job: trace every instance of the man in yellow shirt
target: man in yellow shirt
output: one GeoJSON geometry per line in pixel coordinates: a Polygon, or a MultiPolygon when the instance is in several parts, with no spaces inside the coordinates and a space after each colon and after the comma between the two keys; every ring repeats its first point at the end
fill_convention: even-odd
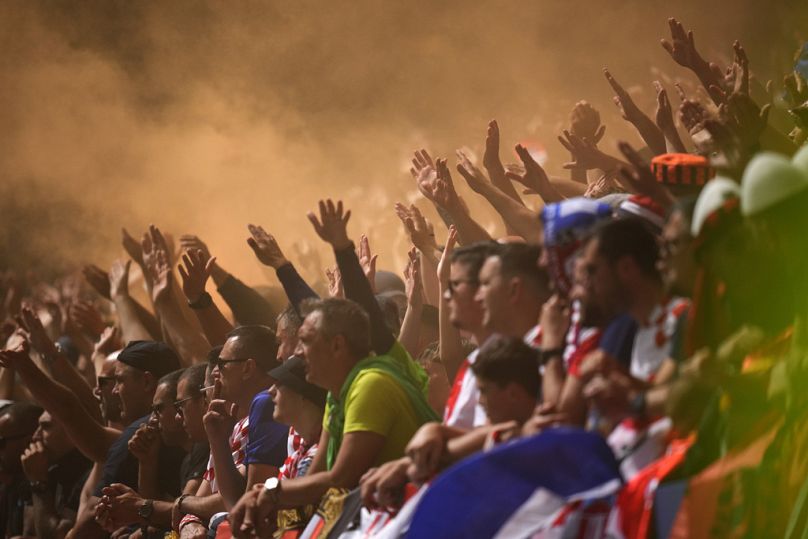
{"type": "Polygon", "coordinates": [[[307,301],[302,308],[303,322],[298,333],[299,342],[295,353],[305,360],[307,381],[329,391],[318,453],[308,475],[281,482],[271,480],[245,494],[230,514],[231,529],[235,537],[249,536],[255,533],[262,537],[273,529],[277,510],[315,503],[331,488],[351,489],[357,486],[361,477],[372,467],[402,456],[406,445],[421,424],[438,419],[426,400],[427,374],[414,362],[385,326],[384,319],[346,231],[350,212],[343,212],[342,203],[329,202],[320,201],[320,219],[308,214],[319,236],[333,247],[347,297],[357,301],[333,298],[307,301]]]}

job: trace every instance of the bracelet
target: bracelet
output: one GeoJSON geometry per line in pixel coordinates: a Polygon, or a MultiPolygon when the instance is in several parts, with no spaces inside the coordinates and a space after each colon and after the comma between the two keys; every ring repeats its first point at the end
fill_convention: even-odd
{"type": "Polygon", "coordinates": [[[539,359],[540,365],[544,366],[547,363],[555,357],[562,358],[564,351],[564,347],[557,347],[559,348],[543,349],[540,352],[539,359]]]}
{"type": "Polygon", "coordinates": [[[211,295],[207,292],[203,292],[196,300],[192,301],[188,301],[188,305],[191,309],[198,310],[205,309],[211,306],[213,302],[211,295]]]}

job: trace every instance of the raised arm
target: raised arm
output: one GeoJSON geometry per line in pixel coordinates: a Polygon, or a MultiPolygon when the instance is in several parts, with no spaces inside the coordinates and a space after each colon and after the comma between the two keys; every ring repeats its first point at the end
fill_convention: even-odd
{"type": "Polygon", "coordinates": [[[182,257],[183,264],[178,265],[178,269],[182,282],[182,289],[189,306],[193,311],[197,318],[208,342],[212,346],[224,344],[227,334],[233,329],[233,325],[227,320],[218,308],[205,288],[212,267],[215,262],[215,256],[207,259],[201,250],[187,250],[182,257]]]}
{"type": "Polygon", "coordinates": [[[293,265],[285,256],[274,237],[266,232],[262,227],[249,224],[248,229],[252,236],[246,240],[260,262],[275,269],[277,275],[292,306],[299,315],[301,302],[310,298],[318,298],[318,294],[313,290],[299,274],[293,265]]]}
{"type": "MultiPolygon", "coordinates": [[[[88,283],[104,298],[114,303],[111,293],[110,276],[107,272],[94,265],[88,265],[83,268],[83,274],[88,283]]],[[[155,316],[133,298],[130,295],[128,301],[135,317],[149,334],[152,340],[160,339],[161,333],[160,325],[155,316]]]]}
{"type": "Polygon", "coordinates": [[[382,312],[375,297],[369,281],[354,250],[354,246],[347,234],[347,224],[351,214],[350,210],[344,212],[342,201],[335,203],[331,199],[319,202],[320,219],[312,212],[308,212],[308,217],[321,239],[331,245],[334,251],[344,287],[346,298],[355,301],[367,311],[371,326],[371,345],[376,354],[386,354],[394,344],[395,338],[387,326],[382,312]]]}
{"type": "Polygon", "coordinates": [[[656,155],[663,154],[667,152],[665,141],[665,136],[659,127],[636,105],[631,97],[628,93],[614,78],[608,70],[604,68],[603,72],[605,76],[615,93],[613,100],[621,112],[622,117],[634,126],[650,150],[656,155]]]}
{"type": "Polygon", "coordinates": [[[408,253],[408,263],[405,273],[406,282],[407,308],[404,315],[399,336],[399,341],[412,357],[416,357],[418,350],[418,345],[420,334],[421,315],[423,310],[423,292],[420,274],[421,270],[418,252],[414,247],[408,253]]]}
{"type": "Polygon", "coordinates": [[[411,172],[421,193],[435,205],[440,215],[447,222],[447,226],[453,224],[457,227],[461,243],[466,244],[482,241],[490,241],[491,237],[471,216],[468,209],[455,190],[452,178],[444,159],[438,159],[435,163],[425,150],[419,150],[415,155],[411,172]]]}
{"type": "MultiPolygon", "coordinates": [[[[516,145],[515,150],[524,166],[524,171],[520,173],[512,171],[507,172],[508,179],[521,183],[525,188],[538,194],[545,203],[561,202],[565,198],[551,182],[543,168],[535,160],[524,146],[520,145],[516,145]]],[[[584,176],[583,181],[585,190],[586,177],[585,173],[587,169],[572,169],[575,170],[584,170],[584,176]]]]}
{"type": "Polygon", "coordinates": [[[486,198],[489,202],[500,215],[508,228],[529,242],[536,243],[541,240],[541,228],[537,225],[538,221],[534,212],[511,198],[486,179],[484,174],[476,167],[472,163],[462,151],[457,151],[458,160],[457,171],[462,175],[472,190],[486,198]]]}
{"type": "Polygon", "coordinates": [[[655,117],[655,122],[675,152],[682,153],[687,153],[687,149],[684,144],[679,134],[673,119],[672,109],[667,92],[659,81],[655,81],[654,85],[657,92],[657,107],[655,117]]]}
{"type": "MultiPolygon", "coordinates": [[[[487,172],[492,184],[509,197],[521,205],[525,205],[516,190],[506,176],[506,172],[499,155],[500,147],[500,133],[498,124],[496,120],[491,120],[488,125],[487,135],[485,142],[485,150],[483,158],[483,165],[487,172]]],[[[516,231],[508,230],[509,235],[516,231]]]]}
{"type": "Polygon", "coordinates": [[[670,55],[675,62],[691,70],[698,78],[713,100],[718,104],[718,95],[714,89],[720,86],[721,81],[717,74],[717,66],[712,65],[702,57],[696,48],[692,31],[686,31],[681,23],[674,18],[668,19],[671,34],[671,40],[661,39],[661,45],[670,55]]]}
{"type": "Polygon", "coordinates": [[[64,385],[50,378],[35,365],[29,355],[29,343],[25,339],[21,346],[13,350],[3,350],[0,354],[0,365],[16,371],[36,400],[55,418],[63,425],[68,435],[75,445],[87,458],[96,462],[104,462],[110,447],[121,433],[117,430],[104,427],[82,406],[78,398],[64,385]]]}
{"type": "Polygon", "coordinates": [[[143,242],[144,259],[152,281],[152,298],[156,310],[160,315],[167,339],[176,347],[178,354],[187,365],[206,361],[207,355],[210,345],[196,327],[189,323],[179,305],[179,298],[175,296],[175,290],[173,284],[173,273],[170,265],[168,247],[159,229],[152,225],[149,230],[149,239],[143,242]]]}
{"type": "Polygon", "coordinates": [[[123,339],[125,343],[135,340],[151,340],[153,337],[141,320],[136,304],[130,295],[128,285],[131,260],[125,261],[117,260],[112,264],[109,274],[109,282],[110,298],[114,304],[116,309],[123,339]]]}
{"type": "Polygon", "coordinates": [[[86,412],[90,414],[99,424],[102,420],[100,408],[91,388],[79,372],[49,338],[40,320],[31,309],[23,307],[19,321],[33,347],[39,354],[43,361],[43,365],[47,368],[54,379],[59,381],[71,390],[86,412]]]}
{"type": "MultiPolygon", "coordinates": [[[[270,325],[274,323],[275,310],[263,296],[221,267],[216,261],[210,269],[211,278],[217,286],[217,290],[230,309],[237,324],[245,325],[252,324],[270,325]]],[[[185,250],[198,249],[203,251],[206,259],[210,258],[210,253],[206,244],[199,237],[192,235],[181,235],[180,240],[181,245],[185,250]]]]}
{"type": "Polygon", "coordinates": [[[450,227],[445,247],[438,265],[438,277],[440,289],[441,300],[439,304],[439,352],[441,363],[445,369],[448,380],[453,380],[465,357],[460,334],[458,330],[449,320],[449,310],[444,298],[449,288],[451,257],[457,238],[457,232],[454,227],[450,227]]]}
{"type": "Polygon", "coordinates": [[[404,227],[410,241],[421,253],[420,259],[422,268],[421,275],[425,302],[436,307],[440,301],[438,282],[436,276],[439,253],[432,224],[425,218],[414,204],[408,208],[402,204],[397,202],[395,206],[395,210],[404,227]]]}

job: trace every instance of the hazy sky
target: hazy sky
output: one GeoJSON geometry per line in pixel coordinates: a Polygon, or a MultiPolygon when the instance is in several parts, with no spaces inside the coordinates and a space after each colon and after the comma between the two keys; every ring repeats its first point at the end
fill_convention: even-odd
{"type": "MultiPolygon", "coordinates": [[[[676,16],[696,31],[696,43],[708,58],[728,62],[733,39],[741,39],[760,78],[781,77],[799,40],[795,28],[808,28],[806,2],[708,1],[471,1],[235,2],[13,1],[1,2],[0,167],[0,267],[64,268],[91,261],[105,267],[121,252],[118,242],[121,225],[136,233],[152,222],[175,234],[198,233],[225,265],[254,284],[265,280],[245,241],[248,221],[265,225],[293,258],[293,245],[319,245],[304,215],[321,196],[342,197],[354,211],[351,235],[367,232],[381,255],[380,266],[400,269],[406,248],[391,207],[396,200],[417,200],[407,171],[410,152],[421,145],[448,157],[461,145],[481,153],[487,120],[497,117],[503,131],[503,160],[514,160],[512,145],[521,140],[543,145],[549,153],[548,170],[558,175],[566,157],[555,139],[576,100],[585,99],[599,107],[608,132],[601,146],[610,151],[618,137],[639,140],[618,115],[601,70],[606,64],[648,112],[653,112],[653,79],[662,80],[672,93],[672,80],[693,78],[671,61],[658,41],[668,35],[667,16],[676,16]]],[[[487,226],[500,226],[493,213],[468,191],[463,194],[487,226]]]]}

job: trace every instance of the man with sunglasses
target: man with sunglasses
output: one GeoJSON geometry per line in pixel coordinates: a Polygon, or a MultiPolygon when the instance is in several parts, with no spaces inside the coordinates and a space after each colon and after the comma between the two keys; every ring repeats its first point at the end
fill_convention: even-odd
{"type": "Polygon", "coordinates": [[[3,538],[26,534],[34,534],[30,521],[27,530],[25,524],[25,505],[30,505],[31,493],[30,485],[23,472],[21,458],[38,426],[38,419],[43,410],[37,406],[24,402],[15,402],[0,410],[0,528],[3,538]]]}

